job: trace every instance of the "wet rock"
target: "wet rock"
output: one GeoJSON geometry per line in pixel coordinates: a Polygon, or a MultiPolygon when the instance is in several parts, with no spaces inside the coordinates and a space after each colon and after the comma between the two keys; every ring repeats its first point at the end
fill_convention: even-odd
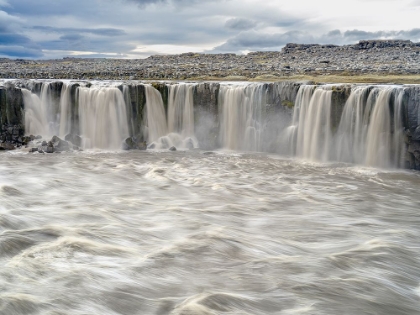
{"type": "Polygon", "coordinates": [[[126,138],[123,144],[123,149],[126,150],[130,150],[134,149],[135,145],[135,142],[134,142],[132,137],[128,137],[130,138],[126,138]]]}
{"type": "Polygon", "coordinates": [[[78,146],[79,148],[82,144],[82,139],[79,135],[75,134],[67,134],[65,137],[65,141],[71,142],[72,144],[78,146]]]}
{"type": "Polygon", "coordinates": [[[148,148],[149,149],[155,149],[156,147],[156,145],[157,144],[153,143],[149,145],[148,148]]]}
{"type": "Polygon", "coordinates": [[[47,153],[53,153],[54,152],[54,148],[51,146],[47,146],[46,154],[47,153]]]}
{"type": "Polygon", "coordinates": [[[177,151],[176,147],[174,146],[172,146],[168,149],[171,151],[177,151]]]}
{"type": "Polygon", "coordinates": [[[48,142],[47,144],[47,141],[44,140],[41,145],[43,146],[47,146],[48,142]]]}
{"type": "Polygon", "coordinates": [[[1,143],[0,146],[0,150],[14,150],[17,148],[14,145],[8,142],[3,142],[5,143],[1,143]]]}
{"type": "Polygon", "coordinates": [[[126,139],[125,140],[123,144],[123,149],[126,150],[145,150],[147,149],[147,145],[146,141],[143,141],[141,137],[130,137],[126,139]]]}
{"type": "Polygon", "coordinates": [[[31,148],[30,152],[34,153],[32,152],[38,152],[38,148],[31,148]]]}
{"type": "Polygon", "coordinates": [[[53,136],[50,142],[52,143],[55,152],[56,151],[69,151],[71,148],[69,142],[63,140],[56,136],[53,136]]]}
{"type": "Polygon", "coordinates": [[[26,145],[33,140],[31,137],[32,136],[25,136],[21,138],[21,143],[25,145],[26,145]]]}
{"type": "Polygon", "coordinates": [[[36,135],[34,139],[38,140],[43,138],[42,137],[41,135],[37,135],[37,137],[36,135]]]}

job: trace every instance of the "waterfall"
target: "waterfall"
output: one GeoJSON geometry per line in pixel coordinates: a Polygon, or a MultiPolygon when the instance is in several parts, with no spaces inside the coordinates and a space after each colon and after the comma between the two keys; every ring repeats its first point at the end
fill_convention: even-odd
{"type": "Polygon", "coordinates": [[[332,94],[334,90],[329,86],[322,86],[318,87],[305,85],[300,88],[297,96],[292,125],[290,133],[291,149],[297,156],[316,161],[336,161],[363,164],[368,166],[389,167],[402,167],[404,163],[405,146],[403,136],[403,125],[402,118],[404,89],[398,87],[374,86],[353,86],[350,95],[344,106],[338,127],[335,132],[332,127],[332,94]]]}
{"type": "Polygon", "coordinates": [[[297,97],[293,121],[296,131],[296,142],[295,146],[297,156],[318,161],[327,161],[331,158],[332,142],[331,119],[331,98],[332,92],[331,87],[327,86],[313,90],[313,86],[303,86],[299,92],[297,97]]]}
{"type": "Polygon", "coordinates": [[[146,115],[146,137],[149,143],[154,143],[153,147],[163,149],[173,146],[183,148],[188,147],[190,148],[199,146],[194,135],[194,116],[193,95],[195,84],[180,83],[168,86],[169,93],[168,102],[168,115],[166,116],[162,96],[152,85],[145,85],[146,93],[146,115]]]}
{"type": "Polygon", "coordinates": [[[260,151],[262,146],[261,139],[263,128],[263,112],[265,109],[265,92],[263,84],[254,84],[250,85],[221,85],[219,93],[219,100],[221,117],[220,128],[220,136],[222,145],[228,149],[237,150],[260,151]]]}
{"type": "Polygon", "coordinates": [[[194,136],[194,118],[193,97],[193,93],[195,84],[189,84],[179,83],[181,84],[170,85],[169,88],[168,115],[168,128],[169,132],[174,132],[182,135],[182,137],[190,137],[194,136]]]}
{"type": "Polygon", "coordinates": [[[161,94],[153,86],[149,85],[145,85],[146,103],[146,116],[145,114],[146,119],[145,123],[147,127],[146,132],[146,137],[149,143],[151,143],[168,134],[168,132],[165,111],[163,102],[161,94]]]}
{"type": "Polygon", "coordinates": [[[29,134],[47,136],[45,137],[51,136],[56,132],[57,126],[56,118],[53,114],[53,102],[51,98],[50,85],[48,82],[43,82],[41,89],[40,96],[37,95],[26,89],[22,89],[23,99],[25,108],[24,117],[24,121],[26,133],[29,134]]]}
{"type": "Polygon", "coordinates": [[[381,167],[404,167],[406,162],[405,125],[407,90],[411,87],[376,85],[319,85],[284,83],[269,84],[259,83],[217,83],[216,87],[191,83],[168,83],[160,92],[150,84],[133,83],[116,86],[65,82],[60,86],[53,82],[32,83],[24,86],[33,85],[38,94],[22,88],[26,134],[50,136],[57,134],[62,137],[74,130],[80,130],[86,148],[101,148],[118,149],[125,138],[131,135],[139,139],[143,138],[153,147],[164,150],[174,145],[178,148],[199,146],[195,133],[203,143],[213,143],[212,148],[221,147],[232,150],[258,151],[284,153],[306,159],[323,162],[334,161],[381,167]],[[167,101],[167,112],[163,100],[167,101]]]}
{"type": "Polygon", "coordinates": [[[345,105],[336,137],[337,141],[337,156],[339,161],[383,167],[402,167],[404,163],[405,144],[403,137],[402,105],[404,90],[396,87],[376,87],[368,86],[360,87],[358,86],[353,88],[350,96],[345,105]]]}
{"type": "Polygon", "coordinates": [[[392,146],[393,154],[392,158],[392,162],[394,166],[402,168],[405,166],[405,160],[406,146],[404,134],[403,113],[404,108],[403,105],[403,100],[405,92],[403,88],[399,88],[396,92],[394,98],[394,110],[393,129],[392,146]]]}
{"type": "Polygon", "coordinates": [[[368,118],[370,114],[366,108],[371,108],[366,106],[371,87],[367,86],[362,87],[354,87],[344,107],[338,130],[336,135],[337,143],[337,150],[336,154],[339,161],[362,164],[365,162],[366,150],[366,137],[369,122],[368,118]]]}
{"type": "Polygon", "coordinates": [[[79,109],[80,129],[83,140],[83,147],[88,148],[120,149],[123,141],[129,134],[127,119],[126,106],[122,92],[117,87],[104,87],[94,86],[92,87],[79,87],[79,109]]]}
{"type": "Polygon", "coordinates": [[[71,126],[72,122],[71,111],[72,107],[71,98],[71,92],[73,84],[71,83],[67,83],[69,84],[64,83],[61,91],[60,102],[60,114],[59,133],[59,137],[63,137],[71,132],[71,126]]]}

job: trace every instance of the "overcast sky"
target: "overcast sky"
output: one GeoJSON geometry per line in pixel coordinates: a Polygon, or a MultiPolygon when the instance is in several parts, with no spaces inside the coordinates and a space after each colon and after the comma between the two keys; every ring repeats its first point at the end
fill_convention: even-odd
{"type": "Polygon", "coordinates": [[[409,39],[415,42],[420,42],[420,0],[353,0],[343,1],[320,0],[314,1],[292,0],[125,0],[0,0],[0,57],[41,59],[60,58],[67,56],[81,56],[119,58],[143,58],[153,54],[196,52],[216,53],[221,52],[246,53],[250,51],[268,51],[279,50],[287,43],[351,44],[363,39],[409,39]]]}

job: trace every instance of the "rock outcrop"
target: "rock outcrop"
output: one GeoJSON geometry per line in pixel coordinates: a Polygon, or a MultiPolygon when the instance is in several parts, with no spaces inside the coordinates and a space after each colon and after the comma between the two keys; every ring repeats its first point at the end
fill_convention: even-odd
{"type": "Polygon", "coordinates": [[[135,80],[143,80],[147,79],[160,80],[164,79],[169,80],[204,79],[209,77],[218,78],[225,78],[248,79],[270,77],[281,77],[293,75],[313,75],[344,74],[348,75],[361,74],[420,74],[420,43],[403,40],[363,40],[356,44],[340,46],[334,45],[302,44],[287,44],[281,51],[263,52],[251,52],[246,55],[226,54],[211,54],[189,53],[174,55],[156,55],[143,59],[130,60],[122,59],[90,59],[67,58],[56,60],[28,60],[24,62],[17,60],[4,59],[0,64],[0,78],[65,79],[135,80]]]}

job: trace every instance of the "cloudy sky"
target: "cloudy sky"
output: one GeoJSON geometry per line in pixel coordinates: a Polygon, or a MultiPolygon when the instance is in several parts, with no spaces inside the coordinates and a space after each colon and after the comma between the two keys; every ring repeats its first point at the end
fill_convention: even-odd
{"type": "Polygon", "coordinates": [[[143,58],[153,54],[196,52],[217,53],[221,52],[246,53],[250,51],[280,50],[288,42],[301,43],[345,44],[355,43],[362,39],[409,39],[415,42],[420,42],[420,0],[354,0],[343,1],[319,0],[315,1],[299,0],[105,0],[0,0],[0,57],[42,59],[61,58],[67,56],[122,58],[143,58]]]}

